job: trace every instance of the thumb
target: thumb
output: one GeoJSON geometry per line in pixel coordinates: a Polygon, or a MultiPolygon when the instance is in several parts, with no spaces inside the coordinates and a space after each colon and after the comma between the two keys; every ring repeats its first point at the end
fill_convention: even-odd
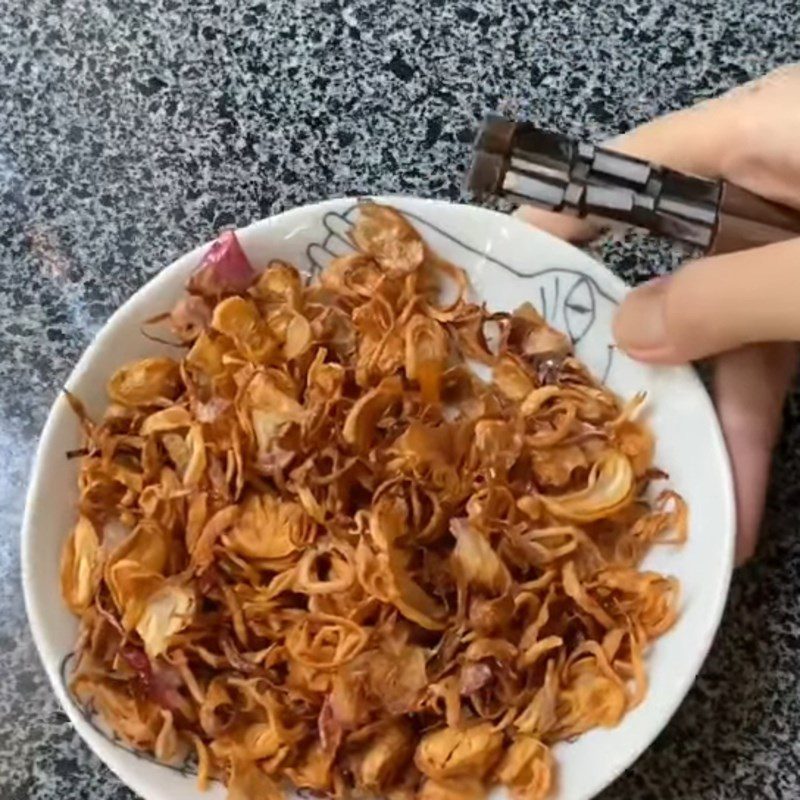
{"type": "Polygon", "coordinates": [[[632,291],[621,305],[614,323],[614,333],[620,347],[638,360],[665,363],[678,363],[705,357],[752,343],[787,340],[800,341],[800,238],[746,251],[701,259],[687,264],[673,275],[656,279],[632,291]]]}

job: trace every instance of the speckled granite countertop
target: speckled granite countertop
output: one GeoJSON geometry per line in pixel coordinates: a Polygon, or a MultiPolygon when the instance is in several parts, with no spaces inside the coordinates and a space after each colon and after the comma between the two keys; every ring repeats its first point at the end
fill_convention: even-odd
{"type": "MultiPolygon", "coordinates": [[[[307,201],[348,193],[401,192],[454,199],[474,121],[484,110],[504,104],[553,126],[598,139],[799,58],[800,7],[795,0],[613,0],[604,4],[586,0],[417,0],[267,0],[263,2],[190,0],[0,0],[0,462],[0,796],[5,800],[127,800],[133,797],[87,749],[65,720],[43,675],[24,617],[18,563],[18,537],[28,468],[49,405],[82,349],[115,306],[174,257],[233,221],[240,224],[307,201]]],[[[769,798],[800,798],[800,410],[795,399],[787,410],[787,434],[778,454],[763,543],[758,560],[737,575],[723,627],[701,678],[671,725],[639,763],[602,796],[607,800],[769,798]]],[[[669,253],[634,241],[606,254],[616,269],[633,281],[664,267],[669,253]]]]}

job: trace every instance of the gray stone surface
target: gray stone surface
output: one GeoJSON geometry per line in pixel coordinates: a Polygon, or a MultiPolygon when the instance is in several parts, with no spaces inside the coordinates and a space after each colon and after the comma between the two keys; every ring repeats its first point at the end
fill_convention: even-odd
{"type": "MultiPolygon", "coordinates": [[[[598,138],[731,86],[799,56],[800,8],[795,0],[609,0],[462,0],[266,0],[255,2],[193,0],[0,0],[0,575],[0,796],[5,800],[128,800],[132,797],[71,731],[44,678],[25,622],[18,564],[18,535],[28,468],[47,409],[78,355],[113,309],[172,258],[234,221],[240,224],[307,201],[350,193],[402,192],[455,199],[472,127],[482,111],[504,105],[565,130],[598,138]]],[[[800,798],[800,480],[800,411],[794,400],[786,411],[787,434],[779,451],[762,546],[757,560],[736,576],[724,624],[701,678],[671,725],[638,764],[602,796],[607,800],[769,798],[800,798]]],[[[606,254],[614,267],[629,280],[641,280],[675,258],[664,249],[632,240],[606,254]]]]}

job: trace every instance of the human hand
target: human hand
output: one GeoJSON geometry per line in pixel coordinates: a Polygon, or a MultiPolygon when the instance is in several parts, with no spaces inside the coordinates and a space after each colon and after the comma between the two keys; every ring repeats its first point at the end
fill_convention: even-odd
{"type": "MultiPolygon", "coordinates": [[[[657,278],[632,291],[618,310],[614,330],[619,346],[635,358],[646,362],[672,364],[714,356],[714,397],[733,465],[738,511],[737,563],[742,563],[754,553],[761,521],[773,447],[779,434],[783,402],[797,367],[800,334],[800,238],[755,249],[692,261],[670,276],[657,278]]],[[[676,169],[730,181],[774,201],[800,209],[800,64],[795,64],[695,107],[662,117],[607,143],[611,148],[676,169]]],[[[524,207],[519,216],[572,242],[588,241],[599,232],[586,222],[524,207]]]]}

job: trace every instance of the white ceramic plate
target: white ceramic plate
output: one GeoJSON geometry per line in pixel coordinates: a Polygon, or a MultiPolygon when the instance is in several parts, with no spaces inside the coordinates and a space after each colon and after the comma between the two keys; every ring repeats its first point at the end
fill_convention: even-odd
{"type": "MultiPolygon", "coordinates": [[[[683,548],[656,547],[645,565],[678,576],[683,588],[681,617],[675,628],[654,646],[648,658],[650,688],[645,702],[612,730],[595,731],[557,748],[559,800],[582,800],[598,793],[635,760],[663,728],[691,686],[709,648],[722,614],[732,568],[735,517],[732,484],[727,456],[715,413],[703,387],[689,368],[646,368],[612,349],[611,324],[613,310],[627,289],[622,282],[589,256],[559,240],[504,215],[474,207],[401,197],[377,198],[401,208],[438,252],[468,270],[476,292],[494,310],[511,310],[527,299],[554,325],[572,336],[579,356],[620,395],[629,396],[642,389],[648,392],[657,444],[657,463],[671,474],[673,486],[687,499],[691,514],[689,542],[683,548]]],[[[225,796],[219,784],[206,794],[197,790],[192,776],[152,762],[129,751],[77,708],[66,692],[64,679],[77,630],[76,621],[62,605],[59,590],[59,551],[75,517],[77,463],[65,461],[64,452],[79,445],[79,427],[62,396],[54,404],[42,434],[28,495],[22,535],[23,583],[31,627],[45,668],[65,711],[85,741],[124,782],[147,800],[216,800],[225,796]]],[[[159,352],[159,346],[140,334],[141,322],[171,307],[205,250],[206,244],[175,261],[141,289],[115,313],[83,355],[68,382],[68,388],[83,400],[91,413],[99,414],[105,406],[105,384],[112,371],[124,362],[159,352]]],[[[348,250],[346,232],[356,213],[356,200],[340,199],[296,209],[256,223],[239,232],[242,244],[253,265],[265,265],[270,258],[284,259],[304,269],[319,269],[334,255],[348,250]]]]}

